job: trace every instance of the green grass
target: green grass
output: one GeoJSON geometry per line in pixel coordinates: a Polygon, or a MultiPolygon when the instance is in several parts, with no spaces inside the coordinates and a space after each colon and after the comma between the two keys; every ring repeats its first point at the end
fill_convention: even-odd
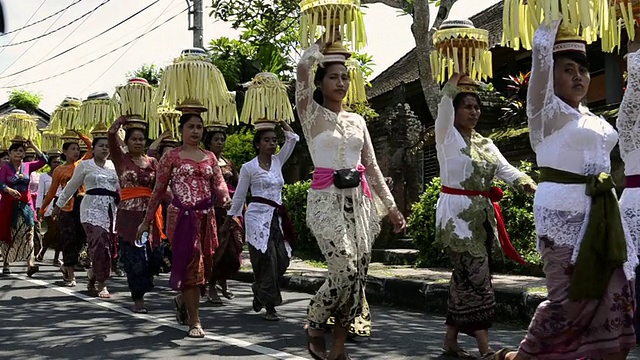
{"type": "Polygon", "coordinates": [[[532,293],[547,293],[547,288],[545,287],[533,287],[531,288],[527,288],[527,292],[532,293]]]}
{"type": "Polygon", "coordinates": [[[308,260],[304,260],[306,264],[311,266],[313,267],[326,269],[327,268],[327,264],[323,261],[322,261],[307,259],[308,260]]]}

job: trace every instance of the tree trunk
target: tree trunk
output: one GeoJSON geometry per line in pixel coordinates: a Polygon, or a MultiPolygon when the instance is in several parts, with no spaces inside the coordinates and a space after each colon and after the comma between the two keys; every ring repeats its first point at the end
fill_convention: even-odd
{"type": "MultiPolygon", "coordinates": [[[[414,0],[413,23],[411,29],[415,39],[421,87],[430,113],[433,119],[435,119],[440,98],[440,87],[432,76],[429,56],[432,49],[432,43],[433,35],[440,25],[448,16],[452,6],[458,1],[456,0],[441,0],[433,27],[429,28],[430,19],[429,0],[414,0]]],[[[406,0],[363,0],[362,4],[382,3],[391,7],[399,9],[405,9],[409,6],[406,0]]]]}
{"type": "Polygon", "coordinates": [[[430,14],[427,0],[414,0],[414,21],[412,26],[412,30],[416,43],[416,48],[419,70],[421,87],[431,116],[435,119],[437,115],[437,110],[440,99],[440,88],[437,82],[433,78],[429,56],[433,47],[433,36],[435,32],[441,24],[448,16],[452,6],[458,0],[441,0],[433,27],[429,30],[430,14]]]}

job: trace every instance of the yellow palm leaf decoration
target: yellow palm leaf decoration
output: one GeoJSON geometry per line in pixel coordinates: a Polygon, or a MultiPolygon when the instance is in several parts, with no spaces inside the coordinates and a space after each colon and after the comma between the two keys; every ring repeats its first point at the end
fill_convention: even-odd
{"type": "Polygon", "coordinates": [[[82,102],[77,120],[72,128],[86,134],[90,133],[96,126],[101,125],[108,127],[115,119],[114,105],[110,96],[105,93],[92,93],[86,100],[82,102]]]}
{"type": "Polygon", "coordinates": [[[276,75],[272,73],[263,72],[256,75],[250,83],[244,85],[248,87],[240,121],[245,123],[252,124],[257,127],[266,127],[273,128],[274,124],[281,121],[292,122],[294,119],[293,111],[288,97],[286,85],[282,83],[276,75]]]}
{"type": "Polygon", "coordinates": [[[82,101],[78,99],[70,97],[68,97],[63,100],[61,104],[57,106],[52,115],[49,127],[50,130],[55,133],[60,135],[69,129],[73,129],[73,125],[77,123],[77,119],[82,101]]]}
{"type": "Polygon", "coordinates": [[[353,50],[359,50],[365,47],[367,42],[363,16],[359,0],[301,0],[300,5],[302,13],[301,17],[300,34],[301,43],[304,48],[308,47],[319,38],[322,36],[325,42],[330,43],[334,41],[332,29],[337,28],[339,31],[343,40],[347,41],[353,46],[353,50]]]}
{"type": "Polygon", "coordinates": [[[12,112],[5,116],[2,122],[2,127],[0,136],[6,140],[16,138],[17,136],[37,142],[39,133],[37,127],[37,122],[32,115],[27,114],[24,110],[13,110],[12,112]]]}
{"type": "Polygon", "coordinates": [[[488,36],[488,31],[474,28],[471,20],[446,20],[434,35],[433,40],[434,49],[430,55],[430,60],[432,75],[440,84],[446,82],[452,73],[468,74],[473,80],[485,80],[493,76],[492,69],[492,55],[489,49],[488,36]]]}

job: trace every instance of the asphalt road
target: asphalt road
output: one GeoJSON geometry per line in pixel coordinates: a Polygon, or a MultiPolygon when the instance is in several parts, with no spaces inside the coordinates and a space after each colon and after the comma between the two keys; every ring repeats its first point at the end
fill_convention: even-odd
{"type": "MultiPolygon", "coordinates": [[[[202,302],[201,317],[208,336],[204,339],[185,339],[186,328],[175,323],[172,300],[173,293],[168,289],[168,275],[160,276],[156,281],[156,291],[146,296],[149,315],[132,314],[129,309],[131,305],[125,278],[114,278],[109,286],[113,299],[103,300],[88,297],[86,291],[86,275],[78,274],[78,286],[72,289],[61,287],[61,275],[54,266],[41,266],[41,271],[32,279],[25,277],[23,267],[14,266],[14,275],[0,277],[0,359],[175,359],[180,358],[203,359],[309,359],[302,327],[309,295],[295,292],[284,292],[284,304],[278,308],[282,321],[275,323],[267,322],[251,310],[251,291],[248,284],[231,282],[230,287],[237,297],[218,309],[202,302]]],[[[444,332],[443,318],[419,313],[377,306],[372,306],[374,325],[372,338],[347,345],[353,359],[440,359],[440,349],[444,332]]],[[[525,331],[522,327],[499,325],[491,333],[493,348],[517,346],[525,331]]],[[[475,348],[473,339],[462,335],[461,344],[470,350],[475,348]]],[[[629,358],[640,359],[638,349],[629,358]]]]}

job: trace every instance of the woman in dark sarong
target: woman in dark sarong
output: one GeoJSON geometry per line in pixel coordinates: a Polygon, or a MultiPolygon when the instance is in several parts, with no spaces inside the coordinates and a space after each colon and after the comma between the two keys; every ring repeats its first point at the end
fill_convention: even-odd
{"type": "Polygon", "coordinates": [[[34,242],[35,209],[29,189],[30,174],[46,165],[48,158],[29,140],[20,139],[22,141],[14,142],[9,149],[10,161],[0,168],[0,190],[4,195],[0,200],[0,249],[4,258],[3,274],[11,274],[10,263],[17,261],[28,261],[27,275],[32,276],[40,269],[35,265],[34,242]],[[23,162],[27,145],[37,151],[38,160],[31,162],[23,162]]]}
{"type": "Polygon", "coordinates": [[[638,261],[633,240],[625,234],[611,176],[610,154],[619,138],[616,130],[604,119],[593,114],[582,104],[590,85],[586,43],[571,31],[560,26],[560,20],[550,24],[542,24],[537,30],[533,40],[532,69],[527,98],[527,110],[530,138],[540,169],[540,182],[534,202],[534,211],[538,240],[537,247],[542,257],[548,293],[547,299],[538,306],[529,327],[528,331],[517,352],[502,350],[496,355],[496,359],[625,359],[636,342],[633,324],[635,302],[634,293],[634,269],[638,261]]]}
{"type": "MultiPolygon", "coordinates": [[[[215,209],[219,245],[215,252],[213,268],[209,282],[208,301],[215,306],[219,306],[223,305],[222,301],[219,296],[216,287],[219,286],[223,296],[229,300],[234,299],[234,294],[228,290],[227,284],[227,280],[232,278],[240,269],[241,261],[242,244],[243,244],[241,223],[234,221],[227,222],[227,212],[225,208],[217,207],[215,209]]],[[[207,128],[208,131],[204,143],[207,150],[212,151],[216,156],[231,197],[235,192],[235,188],[238,183],[238,173],[234,163],[224,157],[222,153],[226,143],[226,137],[225,128],[220,126],[212,126],[207,128]]]]}
{"type": "MultiPolygon", "coordinates": [[[[80,206],[85,189],[82,185],[73,195],[70,201],[63,207],[58,215],[52,214],[52,220],[57,221],[59,233],[64,234],[62,243],[63,263],[60,269],[62,273],[65,286],[76,287],[75,269],[80,262],[80,254],[86,240],[86,236],[80,220],[80,206]]],[[[91,159],[93,152],[90,139],[77,132],[69,131],[61,137],[63,142],[61,159],[66,163],[58,166],[52,174],[52,181],[39,212],[43,215],[52,201],[57,202],[58,187],[63,189],[71,178],[75,169],[82,160],[91,159]],[[88,150],[83,157],[79,158],[80,152],[79,139],[87,146],[88,150]]]]}
{"type": "MultiPolygon", "coordinates": [[[[55,250],[53,264],[59,266],[63,264],[59,261],[59,256],[62,249],[62,238],[59,233],[57,221],[53,221],[51,216],[52,210],[52,206],[44,213],[44,220],[47,230],[42,241],[42,248],[36,256],[36,261],[43,261],[44,256],[49,248],[55,250]]],[[[38,215],[39,213],[44,199],[52,182],[52,175],[54,170],[61,164],[60,153],[59,151],[49,151],[47,155],[49,156],[48,164],[50,168],[49,172],[41,175],[38,185],[38,195],[36,199],[36,208],[38,215]]]]}
{"type": "Polygon", "coordinates": [[[285,143],[277,154],[277,137],[273,128],[261,129],[255,133],[253,145],[259,155],[242,166],[237,190],[233,198],[233,204],[229,214],[239,221],[242,214],[247,194],[250,188],[251,196],[244,218],[246,241],[249,245],[250,257],[255,279],[252,288],[254,296],[253,305],[254,312],[260,312],[262,308],[266,309],[265,319],[271,321],[279,320],[275,307],[283,303],[278,282],[288,267],[291,254],[292,230],[281,198],[283,185],[282,167],[292,153],[299,138],[286,123],[282,122],[285,135],[285,143]]]}
{"type": "Polygon", "coordinates": [[[146,139],[146,123],[138,120],[122,117],[114,122],[109,132],[109,144],[111,151],[111,157],[119,177],[121,202],[118,206],[118,212],[116,226],[119,239],[120,257],[126,273],[128,284],[134,304],[132,311],[136,313],[148,313],[143,296],[154,288],[153,277],[158,274],[162,255],[161,241],[164,239],[162,211],[160,207],[156,212],[152,230],[148,235],[147,241],[143,243],[136,236],[138,226],[143,220],[156,178],[157,159],[144,154],[146,139]],[[128,152],[124,153],[118,143],[118,132],[122,126],[126,129],[124,139],[128,152]]]}
{"type": "Polygon", "coordinates": [[[491,186],[495,178],[501,179],[521,191],[535,192],[535,184],[531,178],[510,164],[491,140],[474,131],[480,117],[480,101],[475,83],[467,76],[454,74],[444,88],[435,125],[436,148],[441,171],[442,187],[436,210],[436,241],[449,255],[453,269],[450,284],[446,322],[447,328],[443,350],[445,356],[476,358],[459,346],[458,337],[459,332],[475,337],[482,358],[492,357],[494,353],[489,344],[489,330],[492,326],[495,312],[495,296],[491,281],[490,265],[493,251],[499,242],[508,256],[521,263],[525,263],[510,244],[497,203],[502,195],[502,190],[491,186]]]}

